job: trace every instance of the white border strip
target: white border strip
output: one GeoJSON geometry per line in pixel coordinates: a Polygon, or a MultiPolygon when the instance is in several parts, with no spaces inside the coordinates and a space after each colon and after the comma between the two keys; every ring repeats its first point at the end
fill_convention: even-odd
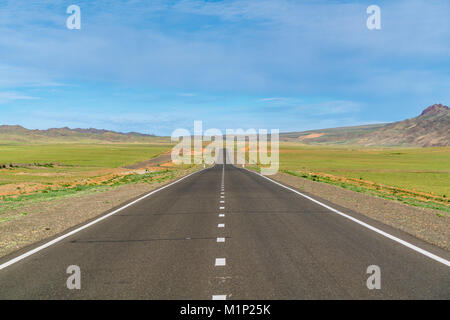
{"type": "Polygon", "coordinates": [[[189,174],[171,183],[154,190],[139,198],[99,218],[76,229],[65,234],[42,245],[23,254],[4,263],[0,265],[0,270],[1,270],[34,254],[66,238],[99,222],[127,208],[144,199],[157,192],[167,188],[191,176],[192,175],[204,171],[210,168],[206,168],[189,174]]]}
{"type": "Polygon", "coordinates": [[[286,186],[257,172],[244,168],[244,170],[251,172],[260,176],[276,184],[297,194],[309,200],[326,208],[335,213],[340,215],[361,225],[388,238],[401,244],[415,251],[447,266],[450,267],[450,261],[431,253],[412,244],[394,236],[370,225],[331,207],[302,193],[296,190],[286,186]]]}

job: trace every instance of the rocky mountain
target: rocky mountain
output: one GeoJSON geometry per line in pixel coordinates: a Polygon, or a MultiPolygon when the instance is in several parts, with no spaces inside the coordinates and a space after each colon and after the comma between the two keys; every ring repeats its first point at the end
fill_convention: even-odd
{"type": "Polygon", "coordinates": [[[363,126],[337,128],[280,134],[281,140],[296,141],[307,144],[351,144],[369,146],[414,146],[419,147],[450,146],[450,108],[441,104],[435,104],[425,109],[419,116],[401,121],[385,124],[379,124],[363,126]]]}
{"type": "Polygon", "coordinates": [[[363,137],[358,140],[358,144],[369,145],[399,145],[427,147],[436,146],[450,146],[450,108],[440,104],[435,104],[425,109],[419,116],[401,121],[389,124],[378,129],[370,134],[363,137]]]}

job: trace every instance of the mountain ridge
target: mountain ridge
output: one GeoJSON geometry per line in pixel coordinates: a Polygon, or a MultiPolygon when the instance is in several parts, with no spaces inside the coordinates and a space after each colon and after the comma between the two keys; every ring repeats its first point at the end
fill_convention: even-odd
{"type": "Polygon", "coordinates": [[[163,137],[159,137],[152,134],[146,134],[135,132],[129,132],[123,133],[110,130],[90,128],[74,128],[72,129],[68,127],[56,128],[51,128],[43,130],[35,129],[28,129],[18,125],[0,125],[0,141],[17,142],[27,142],[31,143],[36,142],[92,142],[100,142],[109,143],[120,142],[139,143],[152,142],[166,140],[167,138],[163,137]]]}
{"type": "Polygon", "coordinates": [[[434,104],[424,109],[420,115],[412,118],[390,123],[348,127],[334,128],[285,133],[280,134],[280,139],[286,141],[295,141],[307,144],[332,144],[374,146],[396,146],[427,147],[450,146],[450,107],[440,104],[434,104]]]}
{"type": "MultiPolygon", "coordinates": [[[[421,114],[415,117],[391,123],[385,123],[356,126],[332,128],[294,132],[280,133],[280,140],[315,145],[345,145],[380,146],[400,146],[421,147],[450,146],[450,108],[442,104],[434,104],[424,109],[421,114]]],[[[123,133],[110,130],[90,128],[85,129],[64,127],[60,128],[51,128],[43,130],[25,128],[19,125],[0,125],[0,142],[50,143],[61,142],[132,143],[163,142],[169,142],[169,138],[135,132],[129,132],[123,133]]]]}

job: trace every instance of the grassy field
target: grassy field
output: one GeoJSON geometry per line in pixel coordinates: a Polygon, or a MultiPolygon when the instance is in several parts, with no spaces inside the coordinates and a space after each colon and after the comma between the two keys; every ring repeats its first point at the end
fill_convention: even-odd
{"type": "MultiPolygon", "coordinates": [[[[335,184],[361,192],[370,191],[380,196],[413,204],[420,202],[430,203],[434,209],[434,202],[448,207],[450,195],[450,148],[402,148],[398,149],[390,148],[335,147],[329,146],[308,146],[297,143],[280,143],[280,171],[317,181],[335,184]]],[[[26,198],[25,195],[54,191],[58,194],[71,193],[92,188],[98,185],[137,182],[141,176],[122,167],[147,160],[171,149],[171,144],[104,143],[88,144],[71,143],[49,144],[20,144],[10,143],[0,145],[0,196],[26,198]]]]}
{"type": "Polygon", "coordinates": [[[68,165],[87,167],[117,167],[145,160],[155,156],[160,153],[170,149],[171,145],[130,144],[33,144],[27,145],[21,144],[0,145],[0,164],[17,163],[35,163],[56,162],[68,165]]]}
{"type": "MultiPolygon", "coordinates": [[[[0,223],[11,219],[2,217],[2,214],[9,210],[17,210],[31,203],[39,202],[106,190],[120,185],[136,183],[161,183],[176,176],[180,170],[186,169],[190,166],[175,166],[165,163],[144,168],[132,169],[123,167],[151,159],[170,150],[172,146],[168,144],[127,144],[117,143],[79,144],[75,143],[55,144],[14,144],[0,144],[0,223]]],[[[28,214],[23,211],[22,215],[28,214]]]]}
{"type": "Polygon", "coordinates": [[[327,173],[344,177],[368,180],[378,183],[409,189],[442,195],[450,196],[450,147],[436,148],[404,149],[360,149],[301,146],[290,144],[281,144],[280,149],[280,169],[327,173]]]}
{"type": "Polygon", "coordinates": [[[77,179],[103,169],[112,169],[150,159],[163,152],[170,150],[171,145],[127,144],[5,144],[0,146],[0,185],[25,182],[44,183],[52,183],[69,180],[77,179]]]}
{"type": "Polygon", "coordinates": [[[359,188],[376,190],[381,194],[406,195],[424,200],[447,204],[450,196],[450,147],[412,149],[408,148],[395,149],[391,148],[376,149],[356,147],[307,146],[294,143],[281,143],[280,148],[280,170],[288,173],[323,182],[338,184],[344,187],[352,185],[359,188]]]}

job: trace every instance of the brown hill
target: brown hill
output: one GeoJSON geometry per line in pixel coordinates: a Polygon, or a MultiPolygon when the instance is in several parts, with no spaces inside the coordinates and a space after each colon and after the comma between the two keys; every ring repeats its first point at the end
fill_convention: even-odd
{"type": "Polygon", "coordinates": [[[450,146],[450,108],[440,104],[436,104],[427,108],[417,117],[389,124],[358,140],[358,144],[369,145],[399,145],[429,147],[434,146],[450,146]]]}
{"type": "Polygon", "coordinates": [[[370,146],[414,146],[419,147],[446,146],[450,146],[450,108],[441,104],[435,104],[425,109],[419,116],[394,123],[359,126],[305,131],[280,134],[281,139],[287,141],[298,141],[305,144],[350,144],[370,146]]]}
{"type": "Polygon", "coordinates": [[[18,125],[0,125],[0,143],[20,142],[23,143],[49,143],[80,142],[111,143],[146,143],[165,142],[169,141],[167,138],[133,132],[127,133],[122,133],[113,131],[94,129],[95,128],[83,129],[79,128],[71,129],[67,127],[59,128],[52,128],[45,130],[30,130],[18,125]]]}

